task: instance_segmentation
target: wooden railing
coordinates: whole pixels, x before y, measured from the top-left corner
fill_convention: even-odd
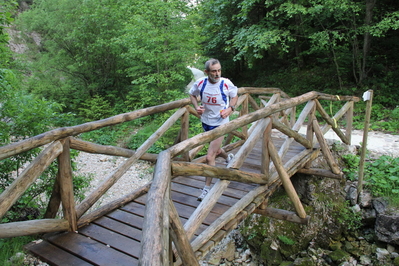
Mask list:
[[[234,216],[251,204],[252,212],[256,208],[265,209],[263,202],[265,191],[279,182],[283,184],[294,205],[300,220],[307,216],[289,178],[294,172],[322,175],[334,178],[340,178],[342,174],[328,147],[323,135],[332,128],[345,144],[350,144],[353,110],[353,103],[359,100],[357,97],[328,95],[316,92],[309,92],[297,97],[290,98],[281,90],[274,88],[240,88],[237,106],[241,106],[239,117],[213,130],[188,138],[189,126],[189,114],[197,115],[188,98],[76,126],[56,129],[16,143],[0,147],[0,160],[17,155],[22,152],[51,143],[38,155],[0,196],[0,219],[6,213],[26,190],[54,160],[58,160],[58,173],[51,197],[44,218],[38,220],[0,224],[0,238],[60,231],[73,231],[112,210],[148,192],[143,229],[140,261],[140,265],[169,265],[173,251],[183,265],[198,265],[195,251]],[[99,145],[74,138],[78,134],[129,121],[142,117],[174,109],[178,109],[158,130],[135,151],[117,147]],[[76,206],[73,190],[70,149],[117,156],[123,156],[128,158],[122,165],[108,176],[105,181]],[[219,179],[210,191],[210,196],[204,199],[183,227],[173,203],[170,198],[170,184],[172,177],[181,175],[198,175],[215,177]],[[139,159],[157,161],[152,182],[122,197],[87,214],[86,213],[101,197]],[[246,195],[194,240],[190,243],[192,236],[228,185],[231,180],[261,184],[257,188]],[[205,161],[204,157],[194,159],[203,145],[223,135],[227,135],[224,149],[228,151],[240,147],[234,159],[224,168],[197,163]],[[176,144],[158,155],[146,152],[179,118],[181,122],[181,129]],[[239,170],[248,154],[261,138],[263,141],[261,174],[249,174]],[[311,169],[308,164],[317,154],[315,146],[317,142],[331,169]],[[300,142],[306,149],[283,165],[282,159],[293,141]],[[340,110],[331,118],[318,100],[339,101],[346,102]],[[286,140],[278,152],[270,140],[272,128],[276,129],[285,135]],[[346,132],[342,132],[336,122],[346,115]],[[303,136],[297,132],[307,121],[307,135]],[[326,124],[321,127],[316,117],[316,111]],[[63,218],[55,218],[62,203]],[[297,117],[296,110],[302,103],[306,105]],[[232,142],[234,136],[238,137],[240,141]],[[258,102],[254,96],[260,96]]]

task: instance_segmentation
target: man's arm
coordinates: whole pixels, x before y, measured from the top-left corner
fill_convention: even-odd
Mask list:
[[[191,95],[190,93],[190,99],[195,109],[199,115],[202,115],[204,111],[204,108],[203,107],[198,105],[197,96]]]

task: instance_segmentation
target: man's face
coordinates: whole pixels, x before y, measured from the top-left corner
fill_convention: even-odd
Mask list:
[[[211,83],[215,83],[219,82],[221,75],[221,65],[218,63],[210,66],[210,70],[205,70],[205,72],[208,76],[209,79]]]

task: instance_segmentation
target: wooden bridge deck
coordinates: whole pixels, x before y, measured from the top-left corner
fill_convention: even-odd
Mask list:
[[[42,242],[33,242],[26,246],[27,250],[51,265],[138,265],[139,256],[142,237],[142,229],[147,193],[122,207],[117,209],[81,228],[76,232],[65,232],[45,235]],[[199,204],[196,197],[201,193],[200,189],[204,186],[205,178],[200,176],[179,177],[172,179],[171,196],[183,224],[187,221]],[[246,194],[259,185],[241,183],[232,181],[210,213],[196,232],[194,238],[198,235]],[[197,252],[202,252],[204,255],[229,232],[235,228],[239,223],[251,213],[241,212],[221,230]],[[260,173],[260,160],[261,154],[260,145],[256,145],[247,158],[240,170],[255,173]],[[284,158],[283,163],[303,151],[304,147],[294,142]],[[272,138],[274,145],[278,148],[282,145],[283,139]],[[218,167],[224,165],[218,163]]]

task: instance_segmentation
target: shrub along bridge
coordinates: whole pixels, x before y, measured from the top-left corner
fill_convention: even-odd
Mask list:
[[[54,160],[58,159],[58,173],[49,203],[43,219],[0,224],[0,238],[43,233],[43,241],[35,241],[26,247],[30,252],[53,265],[198,265],[198,261],[227,234],[252,213],[256,213],[290,221],[306,224],[310,214],[306,213],[289,178],[296,173],[301,173],[341,179],[342,173],[324,138],[324,134],[332,128],[345,144],[350,144],[354,102],[360,99],[350,96],[336,96],[315,92],[309,92],[291,99],[281,90],[273,88],[239,88],[239,117],[213,130],[189,138],[189,115],[197,115],[188,98],[76,126],[56,129],[0,148],[0,160],[14,156],[34,148],[43,147],[41,152],[0,196],[0,217],[4,216],[17,200]],[[174,114],[135,151],[113,146],[104,146],[80,140],[74,137],[82,133],[122,123],[168,110],[175,110]],[[127,159],[81,202],[75,202],[73,188],[70,149],[93,153],[127,157]],[[156,161],[154,174],[151,182],[137,190],[128,192],[119,199],[94,210],[90,209],[104,194],[138,160]],[[203,145],[225,134],[224,149],[236,155],[226,166],[219,162],[216,166],[205,165],[205,158],[196,156]],[[179,121],[181,128],[174,145],[157,155],[146,152],[173,124]],[[274,209],[267,206],[268,199],[281,184],[292,202],[295,212]],[[215,177],[216,181],[207,197],[201,202],[196,201],[206,177]],[[311,163],[319,154],[324,155],[330,169],[311,169]],[[330,116],[321,103],[327,103],[327,109],[332,101],[342,101],[342,107],[334,116]],[[346,119],[346,129],[344,134],[336,125],[339,119]],[[307,132],[303,135],[297,132],[306,122]],[[298,113],[299,106],[304,108]]]

